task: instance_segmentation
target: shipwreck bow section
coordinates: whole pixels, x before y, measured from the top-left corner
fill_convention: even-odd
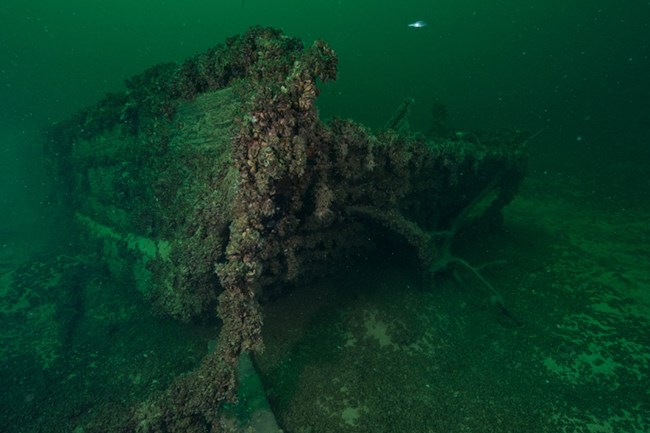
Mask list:
[[[60,198],[70,204],[90,246],[98,249],[114,274],[132,283],[162,311],[185,321],[212,317],[216,307],[223,324],[217,348],[194,373],[180,378],[169,392],[143,405],[135,414],[142,431],[217,431],[220,420],[215,411],[222,401],[235,398],[236,380],[235,368],[242,350],[262,350],[260,300],[282,291],[283,287],[337,270],[335,264],[373,246],[386,235],[399,240],[415,249],[424,271],[437,272],[452,264],[451,245],[458,230],[471,223],[498,223],[501,209],[512,199],[525,172],[526,147],[523,135],[514,133],[478,137],[468,133],[446,134],[435,139],[409,132],[405,122],[408,109],[400,110],[381,132],[374,132],[352,121],[336,119],[323,124],[314,105],[318,93],[317,82],[336,79],[337,57],[328,45],[320,41],[305,49],[300,41],[273,29],[255,28],[181,64],[160,64],[127,81],[126,91],[110,95],[67,122],[56,125],[49,132],[47,146],[63,186]]]

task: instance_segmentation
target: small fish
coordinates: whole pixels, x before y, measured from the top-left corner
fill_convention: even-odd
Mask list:
[[[408,24],[408,27],[417,28],[422,28],[427,26],[427,23],[419,20],[420,21],[418,21]]]

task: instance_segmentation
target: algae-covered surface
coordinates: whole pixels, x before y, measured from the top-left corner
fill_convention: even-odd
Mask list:
[[[264,352],[255,359],[270,405],[283,431],[300,433],[333,432],[647,432],[650,424],[648,389],[650,354],[649,240],[647,223],[650,209],[642,198],[597,190],[572,176],[557,174],[537,175],[526,181],[517,199],[506,209],[503,231],[485,237],[465,232],[453,250],[472,264],[495,262],[481,272],[502,295],[506,311],[493,303],[493,294],[470,275],[438,275],[433,282],[422,278],[413,252],[397,244],[386,245],[379,257],[362,257],[341,272],[264,303]],[[136,403],[169,386],[173,378],[196,367],[216,335],[217,324],[186,325],[155,315],[132,283],[115,281],[87,255],[41,255],[5,263],[0,276],[1,373],[0,424],[3,432],[99,431],[128,417]]]
[[[506,261],[485,269],[486,276],[502,294],[507,312],[494,305],[480,283],[464,275],[460,286],[451,279],[422,280],[406,253],[397,251],[378,262],[370,260],[364,267],[351,268],[335,280],[324,281],[266,306],[265,335],[267,351],[257,358],[271,404],[281,424],[289,432],[644,432],[650,428],[649,388],[650,360],[650,288],[648,220],[650,209],[641,199],[625,198],[615,192],[608,194],[567,175],[546,174],[527,181],[518,198],[506,209],[504,232],[478,241],[467,235],[456,247],[460,255],[477,264],[497,259]]]
[[[0,377],[0,433],[128,433],[275,433],[278,424],[284,433],[407,432],[645,433],[650,431],[650,203],[650,146],[650,3],[604,1],[479,1],[327,2],[242,0],[225,2],[67,2],[7,0],[0,5]]]
[[[166,388],[175,376],[194,367],[207,351],[207,342],[215,332],[214,326],[188,327],[170,319],[156,316],[135,289],[135,284],[119,284],[100,266],[94,264],[95,257],[76,255],[37,255],[3,270],[0,279],[0,428],[3,432],[79,432],[89,425],[112,425],[128,415],[130,406],[157,390]]]

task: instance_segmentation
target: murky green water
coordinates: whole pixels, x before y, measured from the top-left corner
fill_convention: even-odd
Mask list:
[[[267,351],[255,361],[273,412],[285,432],[646,432],[650,427],[647,384],[650,380],[650,272],[650,179],[647,168],[650,163],[650,2],[482,1],[350,1],[308,2],[295,0],[173,1],[4,1],[0,6],[0,408],[1,432],[101,431],[129,416],[129,408],[155,391],[166,389],[178,374],[193,369],[214,344],[218,322],[181,324],[156,313],[127,278],[118,279],[102,265],[102,253],[89,254],[79,246],[76,227],[59,197],[51,194],[53,169],[41,150],[40,130],[100,100],[108,92],[123,91],[125,79],[161,62],[181,61],[255,25],[274,26],[310,45],[314,39],[325,39],[339,55],[338,80],[323,85],[318,104],[322,118],[349,117],[376,129],[382,127],[405,97],[415,100],[409,121],[413,132],[430,129],[438,102],[447,106],[450,127],[460,132],[513,128],[542,133],[530,143],[529,174],[516,199],[505,210],[503,231],[475,241],[461,238],[455,250],[471,263],[504,262],[484,272],[508,302],[508,316],[493,305],[481,285],[458,288],[449,277],[433,284],[414,277],[418,271],[400,250],[401,260],[369,259],[342,276],[332,277],[265,306]],[[420,19],[426,26],[408,27]]]

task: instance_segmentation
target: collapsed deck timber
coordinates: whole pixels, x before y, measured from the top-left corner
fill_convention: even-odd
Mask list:
[[[127,81],[127,91],[109,96],[49,131],[47,149],[57,168],[57,176],[64,186],[62,196],[72,207],[89,247],[98,249],[114,275],[130,281],[161,311],[185,321],[213,316],[216,307],[223,322],[216,351],[206,356],[196,371],[181,378],[163,395],[158,395],[134,410],[131,427],[146,425],[150,431],[220,431],[224,424],[216,408],[235,398],[237,385],[236,365],[242,352],[262,350],[260,300],[295,284],[336,269],[336,262],[368,249],[388,235],[415,249],[423,270],[434,273],[465,262],[452,255],[451,244],[459,230],[471,224],[499,222],[501,209],[511,201],[525,173],[526,142],[518,132],[478,137],[472,134],[446,134],[433,138],[411,133],[403,126],[408,109],[400,110],[384,129],[376,133],[353,121],[336,119],[322,123],[314,105],[318,93],[317,82],[336,78],[337,56],[324,42],[318,41],[306,50],[299,41],[272,29],[255,28],[181,64],[160,64]]]

